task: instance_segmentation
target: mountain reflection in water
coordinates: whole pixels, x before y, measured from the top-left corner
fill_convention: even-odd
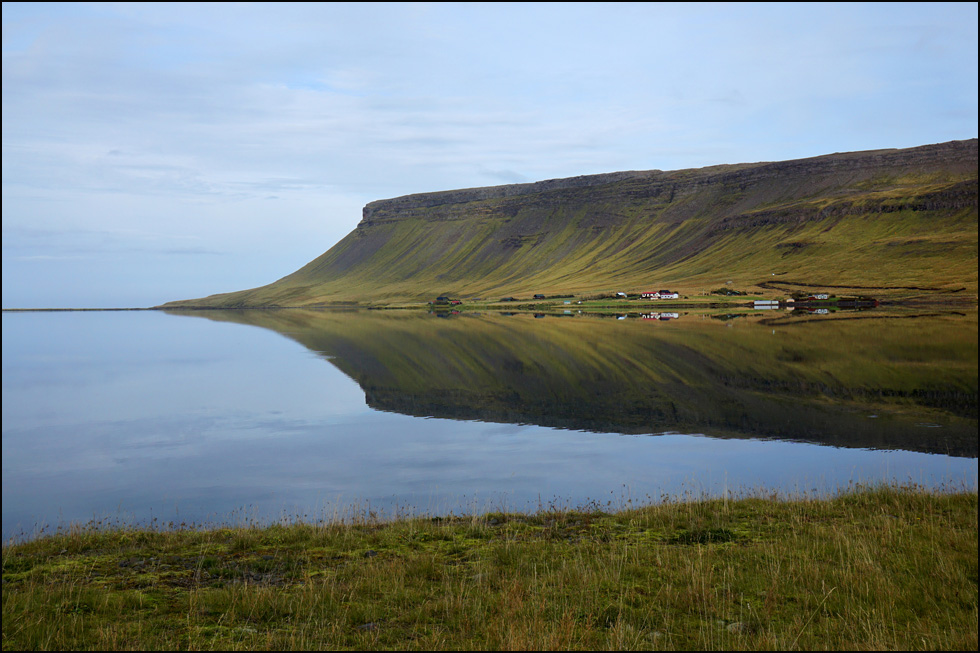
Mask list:
[[[768,311],[736,318],[688,313],[670,314],[671,320],[628,319],[524,314],[456,314],[447,319],[416,311],[355,311],[280,309],[178,312],[272,329],[319,353],[360,385],[371,408],[411,415],[505,423],[528,423],[542,426],[610,433],[698,432],[721,437],[775,438],[843,447],[894,449],[968,457],[977,457],[977,312],[913,315],[884,311],[799,318]]]

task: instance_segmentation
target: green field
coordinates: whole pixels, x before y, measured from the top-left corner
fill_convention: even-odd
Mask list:
[[[409,517],[384,522],[366,511],[267,527],[244,524],[191,529],[180,524],[148,529],[98,523],[3,547],[3,650],[306,649],[843,650],[976,650],[978,609],[977,490],[934,492],[908,487],[852,488],[830,499],[774,497],[759,491],[717,500],[667,499],[653,506],[585,506],[574,510],[544,507],[536,515],[492,514],[443,518]]]

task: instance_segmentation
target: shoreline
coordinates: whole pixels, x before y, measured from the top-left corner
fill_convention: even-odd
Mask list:
[[[79,308],[52,307],[44,308],[0,308],[5,313],[54,312],[103,312],[158,311],[168,312],[193,311],[295,310],[429,310],[493,310],[527,312],[531,313],[546,310],[569,310],[575,307],[582,308],[634,311],[642,309],[680,309],[687,310],[708,309],[712,310],[733,309],[761,309],[753,302],[772,302],[751,296],[737,301],[720,301],[716,298],[704,297],[704,301],[638,300],[634,299],[614,300],[579,300],[570,304],[554,301],[517,300],[513,302],[467,302],[454,306],[435,305],[431,303],[341,303],[326,305],[274,306],[174,306],[162,305],[149,307]],[[935,297],[875,300],[878,305],[872,305],[861,302],[856,308],[863,309],[896,307],[978,307],[978,298],[971,297]],[[806,308],[837,308],[853,309],[854,300],[849,297],[837,300],[798,301],[794,303],[778,302],[778,310],[786,311],[795,307]]]

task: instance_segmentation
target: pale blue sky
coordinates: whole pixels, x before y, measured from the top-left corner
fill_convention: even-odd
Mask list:
[[[627,170],[690,168],[716,164],[800,158],[835,152],[921,145],[977,137],[977,3],[713,4],[574,3],[466,4],[165,4],[3,3],[3,307],[140,307],[262,285],[288,274],[325,251],[355,227],[365,202],[404,194]]]

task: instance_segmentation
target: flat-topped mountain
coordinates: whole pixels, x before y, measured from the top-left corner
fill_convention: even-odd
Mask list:
[[[466,298],[529,294],[582,294],[670,287],[692,295],[727,284],[762,294],[783,294],[801,288],[849,289],[860,294],[949,293],[977,298],[978,139],[911,148],[835,154],[791,161],[737,164],[675,171],[629,171],[509,185],[417,194],[368,203],[359,226],[329,250],[299,270],[267,286],[166,305],[187,307],[314,306],[338,303],[413,302],[444,295]]]

